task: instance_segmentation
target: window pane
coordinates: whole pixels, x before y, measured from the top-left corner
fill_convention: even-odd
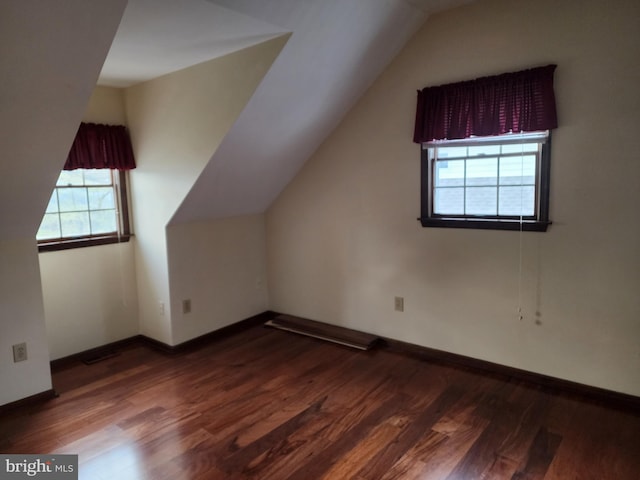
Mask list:
[[[68,212],[79,211],[88,209],[87,194],[86,188],[58,188],[58,194],[59,208],[61,212]]]
[[[496,155],[500,153],[500,145],[480,145],[474,146],[469,147],[469,152],[468,154],[470,157],[490,155]]]
[[[468,187],[466,190],[466,214],[475,215],[497,215],[497,187]]]
[[[500,185],[518,185],[524,184],[535,185],[536,166],[536,155],[526,155],[528,156],[504,157],[500,159]]]
[[[434,213],[441,215],[460,215],[464,214],[464,188],[439,188],[434,190]]]
[[[547,177],[541,178],[542,168],[548,168],[547,131],[488,137],[474,137],[459,140],[427,142],[429,162],[422,162],[422,174],[427,176],[428,182],[422,182],[421,198],[423,202],[421,214],[433,216],[434,222],[422,222],[424,226],[449,226],[448,222],[439,222],[436,217],[449,217],[453,220],[460,218],[469,220],[468,227],[474,228],[516,229],[518,217],[546,221],[548,217]],[[534,230],[545,230],[541,221],[533,226]],[[510,221],[500,223],[501,218]],[[544,188],[540,184],[544,179]]]
[[[83,212],[61,213],[60,217],[63,237],[73,237],[77,236],[90,235],[89,212]]]
[[[89,208],[91,210],[115,209],[114,191],[112,187],[92,187],[87,189],[88,190]]]
[[[530,216],[534,215],[535,209],[535,187],[531,186],[506,186],[499,189],[499,215]]]
[[[435,168],[435,187],[446,186],[464,186],[464,160],[457,160],[455,161],[437,161]]]
[[[466,186],[491,185],[497,185],[497,158],[484,158],[480,159],[467,160],[466,164]]]
[[[57,194],[55,190],[54,191],[51,197],[48,205],[46,209],[46,213],[53,213],[58,212],[58,205]]]
[[[37,240],[42,240],[46,239],[59,238],[61,237],[59,221],[58,214],[54,213],[46,213],[40,226],[36,236]]]
[[[83,186],[83,170],[79,169],[69,171],[63,170],[60,175],[57,182],[57,186]]]
[[[441,158],[467,157],[467,146],[461,147],[437,147],[437,156],[439,159]]]
[[[511,144],[502,146],[502,153],[511,153],[532,152],[537,152],[539,147],[539,143],[526,143],[524,144]]]
[[[84,171],[84,177],[85,185],[111,185],[112,183],[111,171],[108,169],[88,169]]]
[[[90,212],[92,234],[113,233],[117,231],[116,214],[115,210],[104,210],[100,211]]]
[[[44,249],[55,249],[58,242],[62,245],[66,240],[76,240],[86,238],[91,245],[92,236],[108,236],[117,235],[120,230],[118,211],[120,199],[114,180],[113,170],[108,169],[78,169],[71,171],[61,171],[56,186],[48,204],[40,226],[36,235],[37,240],[42,241]]]

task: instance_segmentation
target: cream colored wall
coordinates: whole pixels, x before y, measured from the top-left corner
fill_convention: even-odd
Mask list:
[[[0,405],[7,403],[51,389],[51,382],[49,364],[49,352],[45,333],[42,294],[39,281],[40,275],[36,254],[37,248],[35,238],[23,240],[0,241],[0,264],[2,268],[0,276],[0,377],[2,384],[0,391]],[[26,341],[28,360],[17,363],[13,363],[12,346]]]
[[[52,360],[73,354],[138,334],[137,294],[133,243],[127,243],[41,253],[39,257],[48,343]],[[120,125],[126,124],[123,90],[114,88],[95,87],[82,121],[87,122]]]
[[[167,230],[168,246],[170,253],[169,269],[172,300],[172,309],[171,313],[174,343],[178,344],[265,311],[269,307],[266,282],[266,260],[264,215],[249,215],[205,222],[190,223],[170,226]],[[191,300],[191,313],[183,314],[182,303],[185,298]]]
[[[96,86],[93,91],[88,104],[87,109],[83,117],[82,121],[88,123],[95,123],[111,125],[126,125],[127,123],[124,105],[124,90],[119,88]]]
[[[133,249],[130,244],[114,244],[53,252],[41,253],[39,257],[41,271],[48,342],[52,360],[70,355],[138,334],[137,301]]]
[[[638,217],[640,164],[637,160],[636,128],[640,123],[640,38],[637,33],[640,2],[483,0],[432,17],[363,97],[267,212],[267,260],[271,309],[383,335],[392,338],[612,390],[640,396],[640,241]],[[556,89],[560,127],[554,132],[552,158],[551,217],[554,222],[547,233],[535,233],[423,228],[419,226],[419,147],[411,142],[417,88],[541,65],[557,62]],[[405,313],[394,312],[394,296],[405,297]],[[517,317],[520,305],[525,319]]]
[[[238,115],[286,42],[287,35],[129,88],[125,95],[126,112],[138,168],[131,173],[131,192],[134,223],[140,324],[141,333],[168,344],[174,344],[171,312],[175,311],[174,296],[170,289],[168,263],[173,252],[168,251],[165,230],[172,217]],[[171,288],[181,288],[172,280]],[[159,305],[164,304],[164,314]],[[183,252],[177,252],[179,259]]]

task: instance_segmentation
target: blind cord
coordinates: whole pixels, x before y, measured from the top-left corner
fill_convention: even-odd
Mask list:
[[[524,168],[523,164],[524,148],[524,144],[521,144],[521,174],[520,201],[521,199],[520,208],[519,243],[518,275],[518,317],[521,322],[524,318],[522,311],[522,288],[523,266],[523,216],[522,212],[523,204],[523,185]]]

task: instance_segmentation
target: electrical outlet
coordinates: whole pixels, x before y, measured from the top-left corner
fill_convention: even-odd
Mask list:
[[[165,314],[165,306],[164,302],[159,302],[159,312],[161,316],[164,316]]]
[[[186,299],[182,301],[182,310],[183,314],[187,314],[191,312],[191,301],[190,299]]]
[[[394,302],[395,311],[402,312],[404,311],[404,298],[402,297],[395,297]]]
[[[12,346],[13,350],[13,354],[14,362],[15,363],[28,360],[27,359],[27,348],[26,343],[19,343],[21,344],[16,344]]]

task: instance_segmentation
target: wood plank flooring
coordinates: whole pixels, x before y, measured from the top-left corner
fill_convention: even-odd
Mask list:
[[[551,393],[530,385],[506,381],[453,367],[435,364],[383,350],[359,351],[277,330],[255,327],[207,346],[170,356],[141,345],[126,346],[118,356],[92,365],[72,364],[54,373],[54,385],[60,397],[37,406],[19,408],[0,418],[0,453],[79,453],[81,479],[107,480],[148,479],[225,479],[303,479],[403,480],[420,479],[474,480],[478,479],[545,480],[591,479],[634,480],[640,478],[640,412],[613,409],[577,398]]]

